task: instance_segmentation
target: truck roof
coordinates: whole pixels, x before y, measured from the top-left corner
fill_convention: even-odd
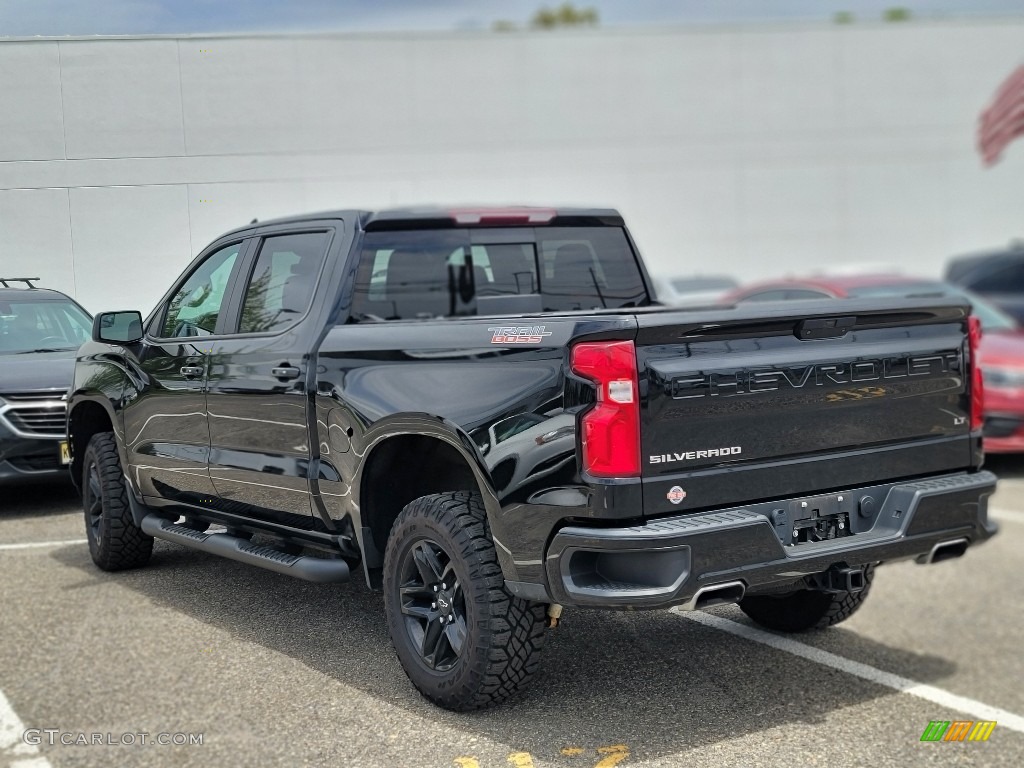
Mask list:
[[[325,211],[253,222],[225,234],[233,234],[264,226],[328,219],[358,219],[361,228],[368,231],[377,230],[416,228],[442,228],[472,226],[506,226],[573,225],[583,224],[613,226],[622,226],[624,221],[620,213],[612,208],[462,205],[458,206],[434,206],[381,209],[377,211],[354,209]]]

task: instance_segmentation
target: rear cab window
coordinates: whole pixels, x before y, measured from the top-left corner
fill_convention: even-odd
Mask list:
[[[366,232],[355,279],[350,322],[370,322],[629,308],[648,305],[650,301],[637,258],[622,228],[611,226],[538,227],[442,229]]]

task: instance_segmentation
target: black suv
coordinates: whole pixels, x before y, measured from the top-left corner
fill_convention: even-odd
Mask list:
[[[946,279],[988,299],[1013,317],[1020,323],[1024,323],[1024,241],[1012,241],[1007,248],[993,251],[962,256],[952,259],[947,266]]]
[[[0,278],[0,485],[25,480],[63,479],[67,477],[66,466],[70,461],[66,436],[66,394],[72,380],[76,349],[91,335],[92,317],[71,298],[59,292],[35,287],[36,278]]]

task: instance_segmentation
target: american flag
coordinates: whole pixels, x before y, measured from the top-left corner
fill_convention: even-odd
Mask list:
[[[1005,80],[996,93],[991,104],[981,113],[978,130],[978,149],[986,165],[992,165],[997,162],[1006,146],[1014,139],[1024,134],[1024,66],[1020,66]]]

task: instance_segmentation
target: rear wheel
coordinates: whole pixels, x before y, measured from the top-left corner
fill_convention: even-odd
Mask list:
[[[444,708],[462,711],[476,709],[501,701],[525,685],[539,665],[538,655],[545,637],[546,606],[516,598],[506,591],[480,496],[468,491],[425,496],[410,502],[396,520],[386,547],[384,573],[385,605],[390,635],[401,663],[411,681],[423,695]]]
[[[786,632],[799,632],[815,629],[821,629],[838,624],[853,615],[863,603],[869,593],[874,574],[874,566],[865,566],[864,571],[864,588],[858,592],[842,592],[838,593],[804,589],[778,595],[757,595],[745,598],[739,602],[740,609],[756,623],[769,629]]]
[[[102,432],[91,437],[83,457],[82,498],[90,553],[94,563],[103,570],[114,571],[137,567],[147,563],[152,553],[153,539],[134,524],[128,500],[128,492],[114,436],[112,432]]]

